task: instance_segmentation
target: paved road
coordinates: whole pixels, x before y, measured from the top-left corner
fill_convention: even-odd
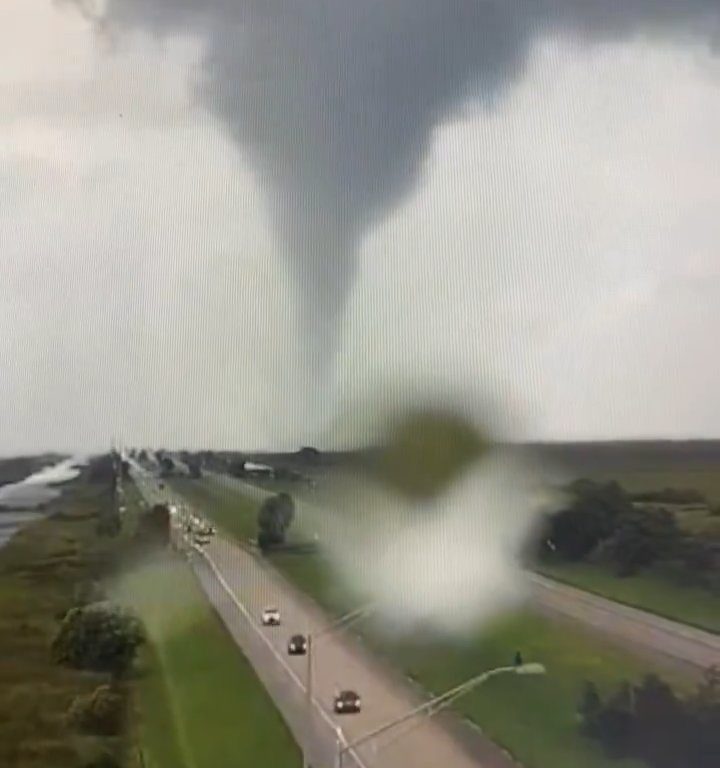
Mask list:
[[[313,686],[315,705],[309,718],[306,694],[306,657],[287,656],[287,640],[292,633],[316,634],[328,625],[323,613],[257,557],[222,535],[216,535],[202,554],[193,553],[191,561],[207,594],[273,698],[299,743],[307,744],[316,768],[335,766],[339,743],[347,745],[375,728],[403,715],[418,704],[418,695],[410,686],[380,667],[353,639],[336,631],[318,637],[315,643]],[[443,720],[418,717],[345,755],[342,765],[346,768],[476,768],[513,768],[517,765],[496,746],[467,726],[455,724],[456,732],[450,733]],[[338,717],[331,712],[333,696],[341,687],[356,690],[363,700],[363,710],[359,714]],[[169,501],[168,491],[159,492],[153,481],[136,473],[136,482],[148,502]],[[281,627],[265,628],[259,626],[260,613],[267,606],[278,607],[283,621]]]
[[[533,574],[531,578],[533,586],[533,603],[543,613],[567,618],[580,623],[637,652],[651,655],[660,662],[696,674],[714,664],[720,666],[720,636],[660,617]]]
[[[583,591],[531,573],[531,607],[547,616],[569,620],[601,634],[609,641],[639,655],[650,656],[659,663],[680,671],[696,675],[714,664],[720,666],[720,636],[654,615]],[[259,499],[269,495],[266,491],[236,478],[216,473],[206,473],[210,479],[227,487]],[[311,506],[304,501],[299,506]]]

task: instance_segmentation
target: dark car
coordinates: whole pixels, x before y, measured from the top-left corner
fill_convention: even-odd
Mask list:
[[[361,700],[359,696],[356,692],[349,690],[343,690],[336,695],[334,701],[334,711],[339,714],[356,713],[360,711],[361,707]]]
[[[291,655],[303,655],[307,653],[307,639],[301,634],[296,634],[291,637],[288,643],[288,653]]]

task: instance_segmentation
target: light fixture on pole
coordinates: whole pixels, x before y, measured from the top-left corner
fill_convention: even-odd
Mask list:
[[[546,668],[540,663],[529,663],[521,665],[501,667],[487,671],[468,680],[414,708],[402,715],[380,726],[351,742],[339,747],[336,759],[336,768],[342,768],[343,758],[345,754],[354,750],[364,743],[379,736],[389,730],[414,717],[425,713],[430,717],[451,704],[458,698],[468,693],[491,678],[502,674],[537,675],[546,674]]]

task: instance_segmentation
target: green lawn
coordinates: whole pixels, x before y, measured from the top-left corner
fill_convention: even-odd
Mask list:
[[[135,708],[137,741],[141,748],[146,768],[188,768],[188,764],[180,744],[170,697],[160,660],[152,643],[143,647],[138,664],[141,676],[138,682]]]
[[[577,563],[543,564],[539,571],[550,577],[619,602],[634,606],[680,622],[699,627],[715,633],[720,633],[720,598],[708,590],[698,587],[680,586],[651,571],[644,572],[632,577],[619,578],[601,564]]]
[[[507,675],[496,678],[457,701],[455,709],[480,725],[489,737],[506,748],[527,768],[605,768],[638,765],[630,761],[610,761],[593,743],[579,734],[576,707],[582,682],[587,679],[595,681],[602,691],[610,690],[622,679],[639,680],[650,668],[625,654],[609,648],[593,637],[550,622],[532,614],[522,613],[506,618],[476,636],[458,644],[444,641],[394,643],[373,638],[370,642],[427,690],[438,694],[485,670],[510,664],[516,650],[520,650],[525,661],[536,661],[545,664],[547,676],[527,677]]]
[[[428,690],[438,693],[486,669],[510,663],[516,650],[521,650],[526,661],[539,661],[546,665],[549,675],[541,678],[504,677],[496,679],[458,702],[457,709],[480,725],[487,735],[506,748],[527,768],[626,768],[639,763],[610,760],[589,741],[579,734],[575,710],[583,682],[586,678],[597,683],[601,690],[607,690],[623,679],[636,680],[653,670],[651,665],[605,645],[592,635],[547,620],[530,613],[522,613],[509,617],[462,643],[434,641],[422,643],[392,642],[369,627],[357,627],[369,645]],[[321,555],[278,552],[269,556],[273,564],[301,589],[312,596],[330,612],[336,615],[358,605],[358,597],[341,592],[328,564]],[[223,491],[225,511],[219,514],[243,516],[245,507],[231,498],[239,493]],[[675,684],[684,685],[684,681],[672,680]],[[235,523],[236,531],[243,527]]]
[[[188,768],[237,768],[241,766],[297,766],[300,760],[300,753],[292,737],[256,675],[208,603],[189,567],[177,557],[166,557],[137,568],[117,585],[117,595],[136,610],[143,619],[152,643],[156,664],[150,664],[150,683],[144,686],[140,699],[141,730],[146,751],[153,766],[168,768],[179,764]],[[174,745],[166,744],[169,720],[173,723]],[[163,699],[163,692],[168,705],[157,708],[153,702]]]

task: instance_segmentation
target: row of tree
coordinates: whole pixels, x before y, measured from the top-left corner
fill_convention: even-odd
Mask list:
[[[647,491],[632,493],[631,498],[635,501],[653,503],[659,503],[671,505],[687,505],[691,504],[702,505],[707,505],[707,501],[704,495],[700,492],[694,489],[686,489],[666,488],[661,490]]]
[[[608,755],[617,758],[637,758],[653,768],[716,768],[720,763],[720,673],[717,668],[711,668],[693,695],[685,699],[678,697],[669,685],[656,676],[648,676],[637,686],[626,682],[606,698],[602,698],[593,682],[587,682],[578,709],[584,734],[600,743]]]
[[[570,561],[589,559],[614,563],[619,575],[628,576],[652,565],[662,563],[675,573],[678,577],[711,587],[720,587],[720,542],[691,535],[679,528],[674,513],[661,506],[635,506],[631,498],[617,482],[601,483],[581,479],[568,487],[570,500],[566,507],[548,517],[542,537],[541,557],[552,557]]]

